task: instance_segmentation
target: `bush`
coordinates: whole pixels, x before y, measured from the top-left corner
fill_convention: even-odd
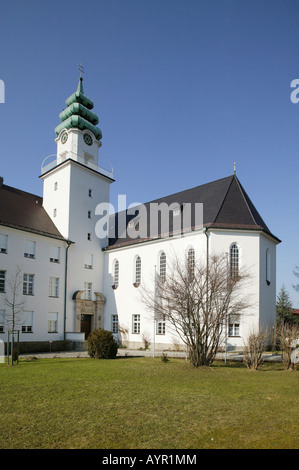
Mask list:
[[[266,345],[268,337],[268,333],[263,333],[259,331],[257,332],[251,331],[248,336],[247,342],[244,346],[244,357],[243,359],[248,369],[257,370],[263,362],[262,354],[265,350]]]
[[[116,355],[117,355],[118,345],[113,336],[112,332],[99,328],[90,333],[88,337],[88,353],[90,357],[101,359],[115,359]]]

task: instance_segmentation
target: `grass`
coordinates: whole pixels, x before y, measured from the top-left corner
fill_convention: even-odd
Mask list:
[[[0,363],[1,410],[0,419],[0,449],[31,449],[92,449],[236,449],[299,448],[299,371],[284,371],[281,364],[268,363],[257,371],[249,371],[240,363],[216,363],[210,368],[193,369],[182,359],[171,359],[166,363],[154,358],[121,358],[113,360],[77,359],[38,359],[32,362],[20,361],[18,366],[11,367]]]

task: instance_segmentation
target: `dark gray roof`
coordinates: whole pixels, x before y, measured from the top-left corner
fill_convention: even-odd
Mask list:
[[[195,203],[203,203],[203,226],[211,228],[238,229],[263,231],[279,242],[281,241],[272,234],[248,196],[235,174],[227,177],[190,189],[167,196],[144,204],[147,209],[148,223],[148,228],[150,225],[149,215],[150,213],[149,208],[150,204],[155,203],[159,204],[164,203],[168,204],[177,203],[183,208],[185,203],[189,203],[193,209],[191,217],[190,231],[196,229],[194,214]],[[138,215],[138,205],[135,214],[129,216],[126,211],[122,213],[113,214],[110,218],[110,236],[108,249],[110,249],[146,241],[163,236],[159,223],[157,232],[154,235],[149,233],[149,229],[146,237],[133,239],[128,236],[126,238],[122,237],[118,225],[118,216],[119,214],[125,217],[127,226],[131,219]],[[173,231],[173,217],[171,213],[169,220],[169,234],[171,235]]]
[[[54,224],[42,205],[43,199],[40,197],[27,192],[22,191],[12,187],[3,184],[0,187],[0,225],[4,225],[10,227],[15,228],[58,239],[65,240]]]

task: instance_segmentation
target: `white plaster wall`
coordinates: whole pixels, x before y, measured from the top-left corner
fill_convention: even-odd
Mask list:
[[[164,250],[169,260],[176,253],[184,253],[191,245],[195,250],[195,256],[206,259],[206,236],[202,233],[194,233],[179,239],[166,239],[159,241],[145,243],[125,248],[113,250],[106,252],[106,276],[104,286],[104,294],[106,298],[104,321],[104,328],[111,330],[112,325],[111,314],[118,314],[120,324],[128,328],[130,333],[127,339],[131,346],[141,347],[143,332],[154,342],[154,330],[153,315],[147,311],[141,299],[139,289],[133,286],[134,266],[134,260],[137,254],[141,256],[142,266],[142,283],[154,289],[154,265],[159,271],[159,254]],[[247,283],[245,294],[249,297],[250,306],[241,316],[240,337],[228,337],[228,347],[241,348],[245,345],[243,340],[251,329],[258,327],[261,313],[260,286],[260,242],[262,235],[256,232],[228,231],[209,230],[209,253],[229,253],[231,243],[237,243],[239,249],[240,263],[240,269],[247,269],[250,273],[250,279]],[[166,324],[166,335],[155,335],[155,345],[162,347],[172,345],[174,332],[169,332],[169,325]],[[120,280],[118,289],[112,289],[113,282],[113,261],[118,258],[120,269]],[[132,333],[132,314],[141,314],[141,331],[139,335]],[[268,303],[275,304],[275,295],[269,291]],[[272,270],[275,270],[275,249],[272,258]],[[272,251],[274,242],[269,241]]]
[[[107,238],[99,239],[96,235],[95,228],[98,217],[94,214],[98,203],[109,202],[110,185],[111,181],[97,173],[72,161],[68,162],[52,171],[44,177],[44,206],[55,224],[62,235],[73,242],[68,251],[67,314],[67,331],[71,332],[75,331],[75,308],[72,294],[79,290],[84,290],[84,282],[92,283],[93,300],[95,299],[94,292],[103,292],[104,263],[102,250],[107,244]],[[93,269],[84,268],[86,255],[93,255]],[[58,210],[55,218],[53,216],[54,208]],[[89,189],[92,189],[92,197],[89,196]],[[91,211],[91,218],[88,218],[88,211]],[[88,241],[88,233],[92,235]],[[57,181],[57,190],[54,189]]]
[[[34,295],[25,295],[21,297],[25,300],[24,310],[29,311],[33,311],[33,333],[20,333],[20,341],[54,341],[63,339],[64,315],[64,293],[65,243],[57,239],[53,239],[28,232],[0,226],[0,233],[8,236],[8,247],[7,254],[0,253],[0,270],[6,270],[6,281],[14,276],[18,265],[23,273],[34,274]],[[58,312],[58,329],[57,333],[48,333],[48,312]],[[59,297],[55,298],[49,297],[49,277],[59,277]],[[36,254],[34,259],[24,257],[24,252],[25,240],[36,241]],[[60,262],[56,263],[50,262],[50,246],[60,246]],[[0,294],[0,308],[8,311],[8,307],[4,304],[4,294]],[[7,332],[0,335],[0,339],[7,340]],[[21,330],[21,325],[17,328]]]

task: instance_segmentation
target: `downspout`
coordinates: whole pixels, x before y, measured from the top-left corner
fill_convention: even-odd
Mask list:
[[[65,264],[65,277],[64,296],[64,324],[63,333],[64,341],[66,338],[66,325],[67,297],[67,284],[68,264],[68,250],[70,247],[74,242],[72,242],[69,240],[66,241],[67,245],[66,247]]]
[[[207,300],[208,298],[208,289],[209,271],[209,242],[208,227],[204,227],[203,229],[203,233],[205,233],[206,237],[206,263],[207,281]]]

